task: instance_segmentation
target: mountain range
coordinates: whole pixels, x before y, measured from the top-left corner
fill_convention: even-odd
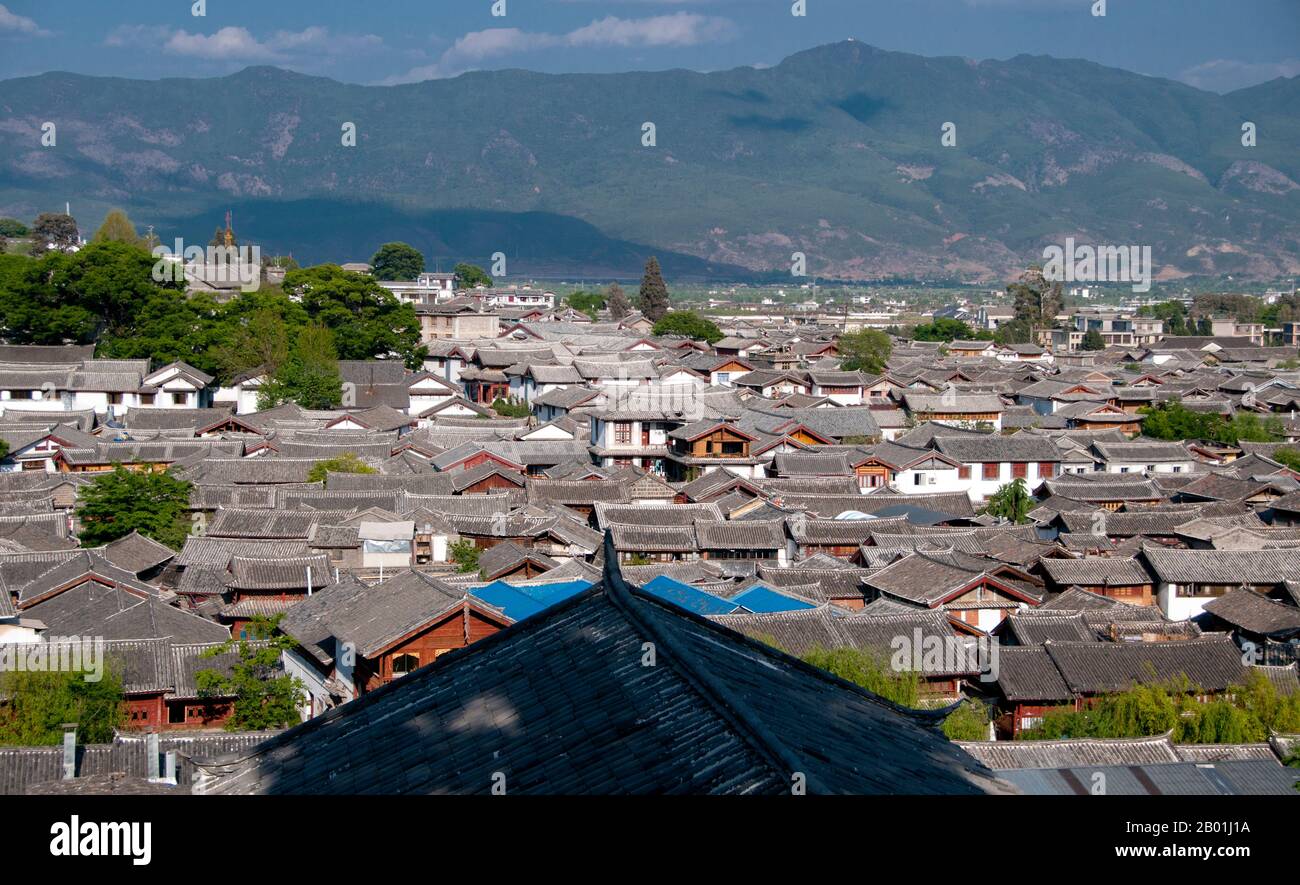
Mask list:
[[[306,262],[364,260],[385,240],[408,240],[434,261],[469,260],[486,265],[494,251],[507,255],[509,273],[563,278],[636,276],[647,254],[658,254],[669,277],[789,279],[793,252],[805,253],[809,274],[846,281],[899,277],[990,282],[1008,279],[1068,236],[1083,244],[1151,246],[1158,280],[1224,275],[1263,280],[1300,274],[1300,78],[1282,79],[1224,95],[1083,61],[1034,56],[985,61],[895,53],[849,40],[800,52],[769,68],[556,75],[505,69],[399,86],[362,86],[260,66],[222,78],[145,81],[54,73],[0,82],[0,214],[27,219],[70,203],[88,234],[112,206],[171,238],[206,243],[231,208],[238,236]],[[45,122],[55,122],[57,143],[41,146]],[[356,146],[343,145],[346,124],[355,124]],[[1257,144],[1243,145],[1244,125],[1253,124]],[[946,123],[956,145],[943,145]]]

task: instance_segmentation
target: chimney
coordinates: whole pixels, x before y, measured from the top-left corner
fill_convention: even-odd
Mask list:
[[[150,782],[156,782],[160,780],[159,737],[157,731],[149,731],[146,736],[146,751],[147,777]]]
[[[63,780],[76,779],[76,745],[77,723],[63,723]]]

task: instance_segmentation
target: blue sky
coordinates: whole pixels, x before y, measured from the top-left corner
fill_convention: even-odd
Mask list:
[[[978,58],[1005,58],[1024,53],[1076,57],[1221,92],[1300,72],[1300,0],[1108,0],[1105,18],[1092,16],[1092,0],[806,0],[807,16],[791,15],[792,0],[237,0],[206,0],[206,16],[193,16],[193,0],[2,0],[0,7],[0,79],[55,70],[138,78],[221,76],[254,64],[269,64],[355,83],[396,83],[451,76],[470,70],[515,67],[558,73],[686,68],[704,71],[747,65],[770,65],[799,50],[852,37],[888,50]],[[505,17],[491,15],[495,2],[505,2]]]

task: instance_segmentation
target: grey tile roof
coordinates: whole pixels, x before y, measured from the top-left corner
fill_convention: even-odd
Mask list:
[[[1297,606],[1272,600],[1246,588],[1239,588],[1206,602],[1203,607],[1205,611],[1240,629],[1252,634],[1273,636],[1284,638],[1300,635],[1300,610]]]
[[[198,789],[211,793],[490,793],[500,771],[507,794],[788,794],[795,771],[803,774],[809,793],[1001,793],[1006,788],[922,721],[926,714],[904,712],[868,693],[733,632],[631,590],[615,572],[603,584],[467,648],[444,655],[428,667],[268,741],[252,752],[228,756],[206,767],[213,777]],[[658,665],[642,666],[645,641],[658,648]]]

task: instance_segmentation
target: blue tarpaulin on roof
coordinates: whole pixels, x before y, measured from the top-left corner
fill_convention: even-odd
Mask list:
[[[731,598],[731,602],[738,604],[754,613],[767,613],[800,610],[817,607],[814,603],[792,597],[762,585],[756,585]]]
[[[516,588],[502,582],[471,590],[472,595],[490,605],[500,609],[512,620],[518,621],[544,610],[547,606],[522,593]]]
[[[592,586],[588,581],[574,581],[526,586],[512,585],[504,581],[498,581],[470,591],[473,595],[487,603],[503,610],[508,617],[518,621],[584,591]]]
[[[737,604],[665,576],[660,575],[643,586],[643,590],[656,597],[672,603],[700,615],[726,614],[734,612],[738,608]]]

